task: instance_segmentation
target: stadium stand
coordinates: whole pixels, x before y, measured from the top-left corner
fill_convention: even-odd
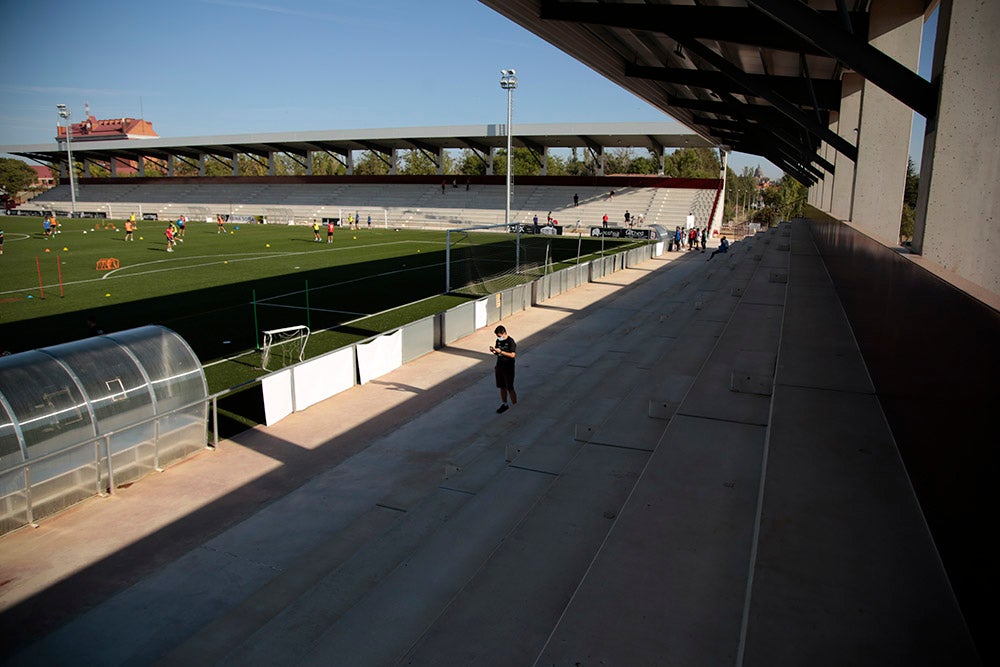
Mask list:
[[[168,220],[186,214],[191,220],[214,219],[216,213],[246,215],[277,216],[282,221],[306,222],[314,218],[339,217],[358,212],[365,221],[370,214],[375,224],[429,229],[503,223],[506,191],[502,185],[448,186],[442,191],[439,185],[400,183],[388,187],[375,183],[327,184],[251,183],[161,183],[134,184],[80,184],[77,195],[77,209],[119,219],[138,211]],[[647,225],[684,226],[688,213],[695,214],[695,227],[708,226],[716,194],[714,189],[624,187],[616,189],[614,198],[609,198],[609,187],[517,185],[512,189],[511,221],[529,223],[536,214],[543,223],[549,213],[563,226],[598,225],[606,213],[612,226],[624,225],[624,213],[628,209],[633,219],[642,214]],[[69,186],[61,185],[46,192],[22,207],[23,213],[70,209]],[[573,194],[579,195],[579,206],[573,206]]]
[[[496,391],[481,352],[491,337],[485,329],[270,429],[256,429],[111,503],[95,502],[57,520],[61,529],[17,532],[0,540],[0,553],[13,579],[6,595],[42,584],[34,576],[58,581],[6,615],[3,628],[16,664],[47,664],[69,655],[80,662],[187,664],[722,664],[771,665],[830,664],[977,664],[973,646],[835,291],[805,222],[774,229],[707,263],[701,253],[674,253],[567,293],[504,321],[519,342],[520,404],[499,419],[492,414]],[[37,553],[89,553],[51,561],[50,573],[39,575]],[[97,546],[92,535],[111,532]]]

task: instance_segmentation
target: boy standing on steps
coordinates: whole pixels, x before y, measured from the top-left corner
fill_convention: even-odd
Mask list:
[[[495,345],[490,347],[490,352],[494,354],[497,358],[495,369],[496,386],[500,391],[502,403],[496,411],[499,414],[508,410],[509,406],[507,402],[509,393],[512,405],[517,403],[517,395],[514,389],[516,342],[508,335],[504,326],[498,325],[495,330],[497,338]]]

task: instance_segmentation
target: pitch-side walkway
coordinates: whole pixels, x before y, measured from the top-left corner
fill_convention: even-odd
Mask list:
[[[504,321],[518,345],[518,406],[499,416],[491,369],[492,326],[268,428],[257,428],[104,499],[94,499],[41,524],[0,538],[0,656],[13,664],[663,665],[934,664],[975,664],[977,660],[828,276],[805,225],[782,226],[706,263],[707,253],[670,254],[566,293]]]

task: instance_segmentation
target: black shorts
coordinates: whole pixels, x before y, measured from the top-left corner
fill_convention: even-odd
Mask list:
[[[495,370],[496,388],[512,390],[514,385],[515,369],[515,365],[496,365]]]

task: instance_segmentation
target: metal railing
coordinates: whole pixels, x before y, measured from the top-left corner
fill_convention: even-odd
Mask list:
[[[165,419],[200,406],[210,405],[212,425],[211,441],[206,441],[206,446],[212,449],[218,448],[219,438],[218,415],[218,399],[230,393],[232,389],[223,391],[138,421],[125,427],[109,431],[82,441],[7,467],[0,471],[0,479],[12,477],[19,473],[23,476],[26,520],[27,525],[37,526],[32,495],[32,468],[69,455],[90,446],[94,447],[95,486],[93,495],[103,496],[115,494],[115,467],[113,461],[112,438],[153,423],[153,470],[162,471],[160,464],[160,424]],[[76,466],[60,474],[69,474],[83,466]],[[134,449],[146,443],[139,443],[123,451]],[[59,475],[35,482],[40,483],[54,479]],[[107,483],[102,485],[102,477],[107,474]],[[17,494],[16,489],[4,497]]]

